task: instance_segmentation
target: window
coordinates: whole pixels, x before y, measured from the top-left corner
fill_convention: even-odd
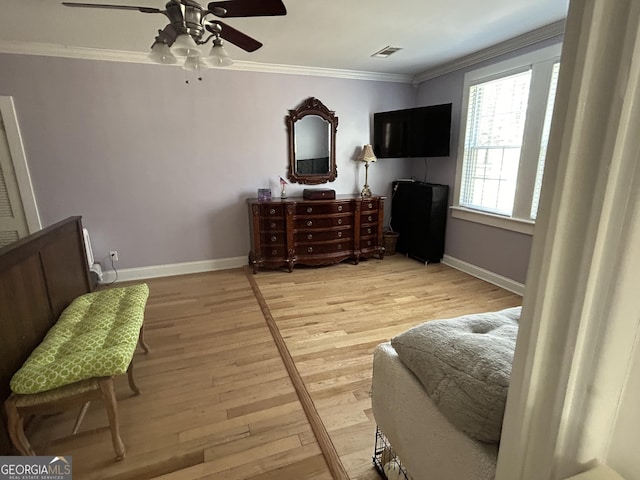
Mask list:
[[[456,195],[452,215],[456,217],[528,233],[532,232],[537,212],[560,63],[559,58],[560,46],[556,45],[517,58],[468,73],[465,77],[461,137],[456,184]]]
[[[557,87],[560,65],[557,61],[553,66],[551,82],[547,103],[544,122],[541,142],[536,175],[534,190],[530,215],[531,219],[536,219],[539,203],[539,199],[541,188],[547,148],[550,131],[551,122]]]

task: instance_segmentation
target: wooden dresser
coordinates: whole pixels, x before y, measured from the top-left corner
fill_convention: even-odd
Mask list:
[[[357,264],[360,258],[376,255],[380,258],[384,256],[383,237],[384,197],[376,196],[364,198],[358,195],[342,195],[330,200],[306,200],[301,197],[263,201],[249,198],[248,203],[250,219],[252,248],[249,254],[249,262],[255,274],[258,267],[275,268],[287,267],[291,272],[295,264],[312,265],[329,265],[350,258]]]

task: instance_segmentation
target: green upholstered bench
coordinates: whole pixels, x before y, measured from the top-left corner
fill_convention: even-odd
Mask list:
[[[45,413],[80,404],[83,405],[73,430],[76,434],[91,399],[103,399],[108,415],[117,460],[124,458],[125,449],[119,433],[113,376],[128,373],[129,384],[135,395],[140,393],[134,381],[132,357],[138,343],[147,354],[149,350],[144,341],[143,332],[144,309],[150,291],[145,283],[132,286],[108,289],[79,296],[67,307],[39,345],[12,378],[10,383],[12,394],[5,402],[10,436],[15,447],[24,455],[36,455],[24,433],[24,416]]]

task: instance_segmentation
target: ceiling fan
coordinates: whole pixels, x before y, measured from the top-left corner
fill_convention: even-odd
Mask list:
[[[171,22],[159,31],[151,48],[150,57],[158,63],[172,64],[177,62],[176,56],[186,57],[184,68],[188,70],[198,70],[205,66],[199,47],[212,39],[212,48],[208,57],[209,62],[218,66],[225,66],[233,63],[225,50],[221,38],[251,53],[262,47],[262,43],[225,23],[213,17],[221,18],[287,15],[286,7],[281,0],[227,0],[210,2],[206,9],[193,0],[168,0],[164,10],[151,7],[70,2],[61,2],[65,6],[72,7],[129,10],[153,14],[164,14]],[[211,34],[205,38],[205,30]]]

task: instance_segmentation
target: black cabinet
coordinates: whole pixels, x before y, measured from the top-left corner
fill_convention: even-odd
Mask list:
[[[449,187],[447,185],[433,184],[414,181],[394,181],[393,186],[393,193],[391,203],[391,226],[394,231],[399,233],[396,250],[423,262],[438,262],[443,258]]]

